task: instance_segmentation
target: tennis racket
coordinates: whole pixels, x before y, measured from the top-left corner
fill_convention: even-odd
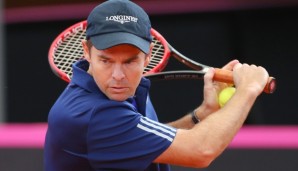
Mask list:
[[[180,53],[176,50],[166,41],[164,37],[155,30],[151,28],[151,33],[153,37],[153,47],[151,59],[149,65],[145,69],[143,75],[151,80],[162,80],[185,79],[203,79],[204,75],[208,70],[209,66],[199,63],[188,58]],[[71,26],[65,30],[55,39],[51,45],[49,50],[48,57],[49,63],[52,70],[56,75],[68,83],[71,79],[72,75],[72,64],[79,60],[83,58],[83,48],[81,42],[85,39],[86,35],[87,20],[75,24]],[[226,83],[233,84],[233,76],[231,71],[217,68],[216,67],[215,72],[214,80]],[[167,71],[163,71],[171,57],[173,57],[190,68],[193,70]],[[264,89],[264,93],[273,93],[276,88],[276,81],[274,77],[270,77]]]

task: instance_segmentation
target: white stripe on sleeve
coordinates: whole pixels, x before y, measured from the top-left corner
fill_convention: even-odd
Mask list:
[[[154,134],[161,137],[166,139],[171,142],[173,141],[173,138],[170,137],[164,134],[159,132],[156,130],[151,129],[144,126],[140,124],[138,124],[137,127],[143,130]]]
[[[147,132],[149,132],[159,136],[168,140],[172,142],[174,137],[175,137],[176,131],[177,130],[173,128],[162,124],[145,117],[143,117],[140,119],[140,123],[136,126],[139,128]]]

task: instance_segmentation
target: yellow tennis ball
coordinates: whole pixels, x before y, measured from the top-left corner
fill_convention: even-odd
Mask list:
[[[234,87],[228,87],[224,89],[219,93],[218,101],[221,108],[222,107],[223,107],[229,100],[234,94],[236,90]]]

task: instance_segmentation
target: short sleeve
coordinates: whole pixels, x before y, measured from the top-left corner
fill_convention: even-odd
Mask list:
[[[152,162],[152,161],[168,148],[172,142],[176,134],[176,129],[160,123],[143,116],[135,111],[130,105],[120,102],[116,102],[94,110],[90,123],[87,135],[88,155],[91,165],[96,170],[112,169],[129,170],[145,170]]]

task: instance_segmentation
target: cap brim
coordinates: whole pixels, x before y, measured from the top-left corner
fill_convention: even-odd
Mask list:
[[[90,37],[90,39],[95,48],[101,50],[105,49],[121,44],[130,44],[135,46],[145,53],[147,54],[149,53],[150,45],[150,41],[144,39],[133,34],[122,32],[117,32],[115,33],[111,33],[100,35]]]

